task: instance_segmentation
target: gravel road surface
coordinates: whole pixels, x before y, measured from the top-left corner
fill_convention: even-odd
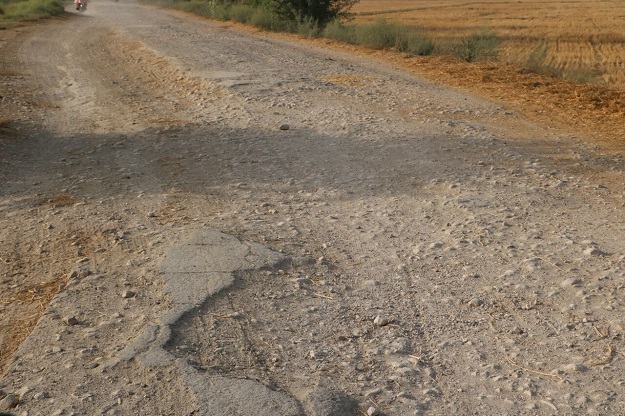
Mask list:
[[[61,20],[0,33],[1,104],[0,125],[0,365],[0,408],[22,415],[450,415],[625,414],[625,300],[625,162],[621,152],[608,151],[586,137],[543,127],[492,100],[465,94],[404,72],[388,63],[349,54],[303,40],[256,32],[126,1],[93,0],[84,14],[73,13]],[[29,330],[33,331],[11,356],[7,352]]]

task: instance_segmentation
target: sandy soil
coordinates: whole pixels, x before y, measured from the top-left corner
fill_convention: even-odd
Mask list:
[[[303,414],[314,415],[625,414],[623,290],[625,283],[624,161],[621,150],[591,140],[587,135],[532,121],[514,107],[426,81],[390,62],[309,43],[256,33],[131,3],[93,2],[86,13],[55,22],[0,33],[1,116],[0,123],[0,333],[2,406],[22,415],[158,414],[162,415]],[[227,274],[216,287],[201,283],[215,273]],[[230,256],[240,260],[227,267],[218,260]]]

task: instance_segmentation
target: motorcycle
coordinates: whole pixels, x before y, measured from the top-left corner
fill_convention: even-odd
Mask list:
[[[82,12],[86,10],[87,6],[88,0],[74,0],[74,3],[76,10]]]

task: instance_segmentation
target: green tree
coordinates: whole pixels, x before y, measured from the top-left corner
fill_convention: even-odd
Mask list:
[[[266,4],[270,10],[282,18],[299,23],[313,23],[322,28],[332,21],[351,18],[350,8],[359,1],[357,0],[266,0]]]

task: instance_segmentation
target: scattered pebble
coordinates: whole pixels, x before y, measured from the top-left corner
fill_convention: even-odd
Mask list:
[[[49,397],[47,392],[43,391],[39,392],[38,392],[33,395],[33,399],[37,400],[41,400]]]
[[[71,326],[80,324],[79,323],[79,321],[75,316],[71,315],[72,316],[66,316],[63,320],[66,324]]]
[[[469,306],[474,307],[478,307],[483,305],[484,303],[482,299],[478,298],[472,298],[468,303]]]
[[[367,409],[367,415],[370,416],[379,416],[380,414],[379,410],[376,408],[372,406]]]
[[[379,315],[374,318],[374,324],[378,326],[379,327],[385,326],[392,322],[392,320],[388,317]]]
[[[132,298],[136,296],[136,294],[134,291],[130,290],[124,290],[126,291],[122,292],[122,298],[129,299],[127,298]]]
[[[582,283],[582,279],[578,278],[567,278],[560,283],[561,288],[572,287],[577,287],[581,285]]]
[[[587,256],[605,256],[606,254],[605,252],[596,247],[589,247],[583,251],[583,254]]]

